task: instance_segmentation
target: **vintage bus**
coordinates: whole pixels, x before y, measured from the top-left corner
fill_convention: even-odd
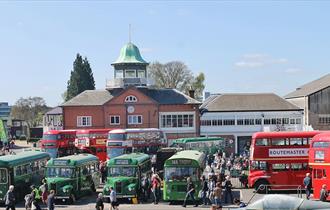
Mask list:
[[[51,158],[53,158],[65,156],[74,154],[76,150],[74,143],[76,136],[76,130],[49,130],[51,131],[44,132],[43,135],[42,139],[40,140],[40,144],[41,150],[50,154]]]
[[[171,146],[174,147],[179,147],[184,149],[185,150],[197,150],[205,153],[206,154],[214,154],[220,150],[224,151],[228,149],[230,147],[230,143],[226,141],[224,138],[218,137],[195,137],[193,138],[182,138],[174,140],[173,141]],[[231,143],[233,145],[231,145],[233,148],[234,144],[235,143]]]
[[[139,152],[151,155],[155,155],[159,148],[166,147],[167,145],[167,140],[164,134],[160,129],[154,128],[144,128],[140,129],[116,129],[109,132],[107,143],[107,158],[109,159],[125,154],[133,152]]]
[[[112,129],[81,129],[83,130],[78,130],[76,134],[77,136],[75,140],[75,146],[79,151],[81,153],[89,153],[94,155],[98,157],[100,160],[105,161],[106,159],[106,143],[108,135],[108,132]]]
[[[107,163],[107,180],[103,190],[105,197],[109,198],[109,193],[110,187],[113,187],[115,189],[118,198],[135,198],[139,199],[141,195],[138,193],[141,193],[141,181],[151,176],[151,160],[149,155],[141,153],[132,153],[123,155],[110,159]]]
[[[312,174],[311,178],[312,180],[313,194],[313,198],[315,199],[319,199],[320,197],[320,192],[323,184],[326,184],[328,188],[327,188],[329,191],[330,183],[329,175],[330,173],[330,132],[324,132],[326,133],[319,134],[313,137],[313,138],[310,144],[309,159],[309,164],[312,169]],[[328,197],[327,200],[330,200],[330,197]]]
[[[46,178],[48,185],[49,190],[55,190],[55,199],[66,201],[70,203],[74,203],[76,199],[87,194],[95,192],[100,183],[99,159],[95,156],[90,154],[78,154],[59,158],[51,159],[47,162],[46,169]]]
[[[164,173],[163,196],[163,200],[168,201],[176,201],[181,200],[181,201],[185,199],[187,182],[187,178],[190,176],[195,186],[195,198],[198,199],[198,193],[201,188],[201,183],[200,178],[203,173],[205,166],[205,154],[201,152],[194,150],[184,150],[186,151],[181,151],[177,153],[165,161],[164,168]]]
[[[4,204],[4,197],[10,185],[14,185],[15,187],[14,193],[17,201],[22,200],[26,194],[30,192],[30,187],[32,184],[36,185],[40,185],[41,181],[44,177],[45,171],[44,167],[50,158],[49,154],[45,152],[35,151],[28,151],[24,152],[21,152],[15,155],[6,155],[0,157],[0,202]]]
[[[306,173],[311,171],[308,165],[308,157],[309,143],[312,137],[313,137],[321,131],[309,131],[293,132],[258,132],[253,135],[250,150],[250,165],[248,179],[248,185],[263,193],[270,189],[297,189],[302,183]],[[258,187],[261,185],[266,185],[269,187]]]

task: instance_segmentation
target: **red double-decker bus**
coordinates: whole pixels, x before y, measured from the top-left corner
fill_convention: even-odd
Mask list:
[[[159,149],[168,146],[166,137],[164,133],[160,129],[156,128],[143,128],[139,129],[116,129],[109,132],[107,143],[107,157],[108,159],[116,157],[125,154],[133,152],[140,152],[151,155],[155,155]]]
[[[98,157],[100,160],[105,161],[107,156],[106,153],[106,143],[108,135],[108,132],[112,129],[81,129],[83,130],[78,130],[76,134],[75,144],[74,144],[77,149],[81,152],[86,152],[94,155]]]
[[[320,192],[323,184],[326,184],[329,191],[330,187],[330,181],[329,177],[330,171],[330,132],[324,132],[326,133],[319,134],[313,137],[313,138],[310,144],[309,159],[309,164],[312,169],[312,176],[313,198],[315,199],[319,199],[320,197]],[[330,197],[328,197],[327,200],[330,200]]]
[[[265,192],[267,188],[259,188],[260,185],[268,185],[267,189],[296,189],[301,185],[306,174],[311,171],[308,164],[308,157],[309,143],[312,137],[320,133],[320,131],[302,131],[300,132],[258,132],[253,135],[250,150],[250,164],[248,180],[248,186],[254,188],[260,192]]]
[[[74,144],[74,143],[76,136],[76,130],[49,130],[51,131],[44,132],[43,135],[42,139],[40,140],[40,144],[41,150],[46,152],[50,154],[51,158],[53,158],[65,156],[74,154],[76,150]]]

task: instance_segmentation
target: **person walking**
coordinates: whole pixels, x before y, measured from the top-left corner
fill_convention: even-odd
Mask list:
[[[99,193],[97,198],[96,201],[96,207],[95,205],[96,210],[104,210],[103,195],[102,193]]]
[[[43,179],[42,182],[43,183],[39,188],[39,189],[41,192],[41,198],[43,203],[46,204],[47,204],[48,194],[48,187],[46,179]]]
[[[34,186],[36,185],[31,185],[32,192],[31,190],[32,202],[31,209],[33,210],[37,210],[41,209],[40,204],[39,206],[39,202],[41,199],[41,195],[40,197],[39,189]]]
[[[188,177],[187,180],[187,192],[185,197],[184,202],[182,206],[185,207],[186,207],[186,203],[189,198],[191,198],[193,202],[194,203],[195,203],[194,207],[198,207],[198,204],[194,197],[195,189],[195,187],[191,179],[191,177]]]
[[[117,200],[117,196],[115,191],[112,186],[111,188],[110,186],[110,199],[111,205],[110,210],[114,209],[115,210],[119,210],[118,205],[119,207],[119,204]]]
[[[223,187],[225,188],[224,195],[225,199],[224,197],[225,203],[228,203],[227,200],[228,200],[227,198],[231,199],[228,201],[230,201],[229,203],[234,204],[233,203],[232,187],[232,184],[230,180],[230,176],[226,176],[226,178],[224,182]]]
[[[328,185],[324,184],[323,183],[322,188],[320,192],[320,201],[326,202],[327,200],[328,195],[327,186]]]
[[[305,186],[306,199],[309,200],[311,192],[312,186],[311,178],[310,177],[310,173],[306,173],[306,176],[303,181],[303,185]]]
[[[202,193],[201,197],[204,205],[208,205],[209,204],[208,193],[209,189],[208,187],[208,183],[204,175],[201,178],[202,183],[202,187],[201,191],[202,189],[201,193]]]
[[[213,195],[214,195],[214,203],[216,207],[216,209],[222,209],[222,204],[221,200],[222,196],[222,191],[221,184],[222,183],[218,182],[216,183],[216,187],[215,187]]]
[[[48,210],[54,210],[55,208],[55,192],[54,190],[50,190],[50,193],[47,197],[47,206]]]
[[[158,177],[157,178],[157,174],[153,174],[152,177],[152,188],[151,188],[153,196],[153,202],[154,204],[158,204],[159,198],[158,199],[159,192],[158,192],[160,184],[160,181]]]
[[[14,187],[15,186],[11,185],[10,184],[9,189],[6,194],[5,197],[5,202],[6,210],[12,209],[10,210],[15,210],[15,201],[16,201],[14,193]]]

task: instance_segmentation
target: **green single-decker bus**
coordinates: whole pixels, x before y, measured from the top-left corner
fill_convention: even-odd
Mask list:
[[[49,190],[55,190],[55,199],[64,201],[68,201],[70,203],[74,203],[76,199],[87,194],[95,192],[100,183],[99,159],[95,156],[90,154],[77,154],[58,158],[50,159],[47,164],[46,169],[46,178],[48,185]]]
[[[163,196],[163,200],[168,201],[181,201],[185,199],[187,186],[187,178],[190,177],[195,187],[195,197],[197,200],[198,193],[201,188],[201,183],[200,178],[203,172],[205,165],[205,154],[201,152],[194,150],[184,150],[186,151],[181,151],[175,154],[167,160],[165,161],[164,168],[164,175]]]

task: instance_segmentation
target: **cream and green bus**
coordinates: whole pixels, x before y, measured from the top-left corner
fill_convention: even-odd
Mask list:
[[[14,155],[10,155],[0,156],[0,202],[4,203],[3,199],[10,185],[15,185],[15,190],[14,190],[17,201],[22,200],[26,194],[30,192],[30,186],[33,185],[39,186],[41,184],[41,180],[44,178],[45,170],[44,166],[45,166],[50,157],[48,153],[44,152],[34,151],[26,151]]]
[[[184,150],[186,151],[181,151],[177,153],[165,161],[164,168],[164,175],[163,196],[163,200],[168,201],[181,201],[185,199],[186,192],[187,186],[187,178],[190,177],[195,187],[195,194],[196,192],[195,199],[198,193],[201,188],[201,183],[200,178],[202,174],[205,167],[205,154],[201,152],[194,150]]]

